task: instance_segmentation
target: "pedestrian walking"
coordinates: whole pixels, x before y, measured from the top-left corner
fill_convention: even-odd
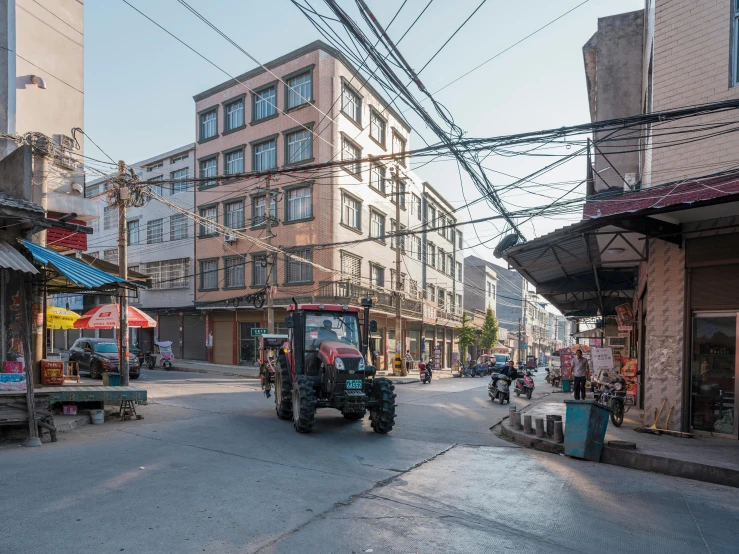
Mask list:
[[[572,369],[574,378],[574,398],[577,400],[586,400],[586,395],[585,382],[586,382],[588,371],[588,361],[583,356],[582,350],[578,349],[576,352],[576,357],[573,361]]]
[[[406,370],[410,371],[413,359],[409,349],[407,351],[405,356]]]

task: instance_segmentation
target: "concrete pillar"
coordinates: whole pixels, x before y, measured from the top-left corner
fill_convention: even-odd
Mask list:
[[[527,434],[532,434],[532,416],[530,415],[525,415],[523,416],[524,426],[524,432]]]
[[[535,421],[536,437],[541,438],[545,437],[544,424],[544,419],[542,418],[536,418]]]
[[[516,415],[517,410],[515,406],[510,406],[509,409],[509,421],[511,424],[513,427],[513,423],[517,414]]]
[[[554,421],[554,435],[553,437],[555,442],[560,443],[564,441],[563,429],[563,425],[562,421]]]

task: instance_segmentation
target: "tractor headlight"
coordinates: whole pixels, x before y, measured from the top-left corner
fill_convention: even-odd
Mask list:
[[[360,372],[364,372],[365,368],[365,363],[364,359],[360,359],[358,366],[358,371]]]
[[[616,382],[614,385],[615,390],[619,391],[622,390],[623,386],[624,385],[620,382]]]
[[[345,369],[344,363],[342,359],[337,357],[335,360],[335,364],[334,364],[336,369],[341,371]]]

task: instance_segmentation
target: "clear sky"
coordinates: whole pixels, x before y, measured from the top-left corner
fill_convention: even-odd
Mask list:
[[[194,141],[195,127],[193,95],[226,80],[226,76],[119,0],[89,0],[85,6],[85,130],[111,157],[132,163]],[[597,31],[597,18],[644,8],[644,0],[590,0],[570,14],[438,94],[437,99],[449,109],[458,125],[472,137],[487,137],[589,122],[581,46]],[[430,91],[434,91],[582,2],[578,0],[489,0],[420,76]],[[188,0],[191,5],[262,63],[322,37],[290,0]],[[132,4],[234,76],[256,67],[253,62],[187,11],[177,0],[129,0]],[[479,4],[480,0],[435,0],[399,47],[412,66],[419,69]],[[466,176],[460,179],[455,162],[438,162],[417,170],[420,176],[443,192],[452,205],[459,206],[480,195]],[[485,166],[516,176],[525,176],[552,159],[489,157]],[[521,228],[528,239],[581,219],[577,210],[565,218],[538,218]],[[429,1],[408,0],[388,33],[397,41]],[[577,159],[541,180],[547,182],[584,179],[585,163]],[[398,0],[366,0],[378,19],[386,25],[403,2]],[[465,227],[465,238],[472,245],[499,233],[491,222]],[[548,199],[514,191],[505,197],[510,209],[547,203]],[[491,209],[480,204],[458,215],[461,219],[491,216]],[[413,115],[406,112],[412,125],[430,142],[438,141]],[[496,241],[468,250],[491,260]],[[505,185],[513,179],[490,172],[494,185]],[[339,0],[349,14],[356,15],[354,1]],[[105,159],[88,140],[85,154]],[[317,0],[309,0],[320,12],[327,13],[325,5]],[[423,146],[422,140],[412,135],[410,149]]]

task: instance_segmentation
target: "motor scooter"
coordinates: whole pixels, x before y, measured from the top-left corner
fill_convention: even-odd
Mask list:
[[[431,383],[432,374],[431,370],[427,368],[426,364],[423,362],[419,362],[418,366],[420,379],[422,384]]]
[[[516,396],[520,396],[521,394],[525,394],[527,399],[531,399],[533,391],[535,387],[534,381],[530,370],[525,370],[522,377],[519,377],[515,380],[514,389]]]
[[[471,363],[459,369],[459,377],[476,377],[477,373],[476,367],[474,363]]]
[[[510,403],[510,386],[511,378],[505,375],[494,373],[491,381],[488,386],[488,393],[492,401],[499,400],[502,405],[505,402]]]
[[[547,375],[545,381],[549,383],[555,388],[559,388],[561,379],[561,377],[559,374],[559,368],[555,368],[551,370],[547,367]]]

